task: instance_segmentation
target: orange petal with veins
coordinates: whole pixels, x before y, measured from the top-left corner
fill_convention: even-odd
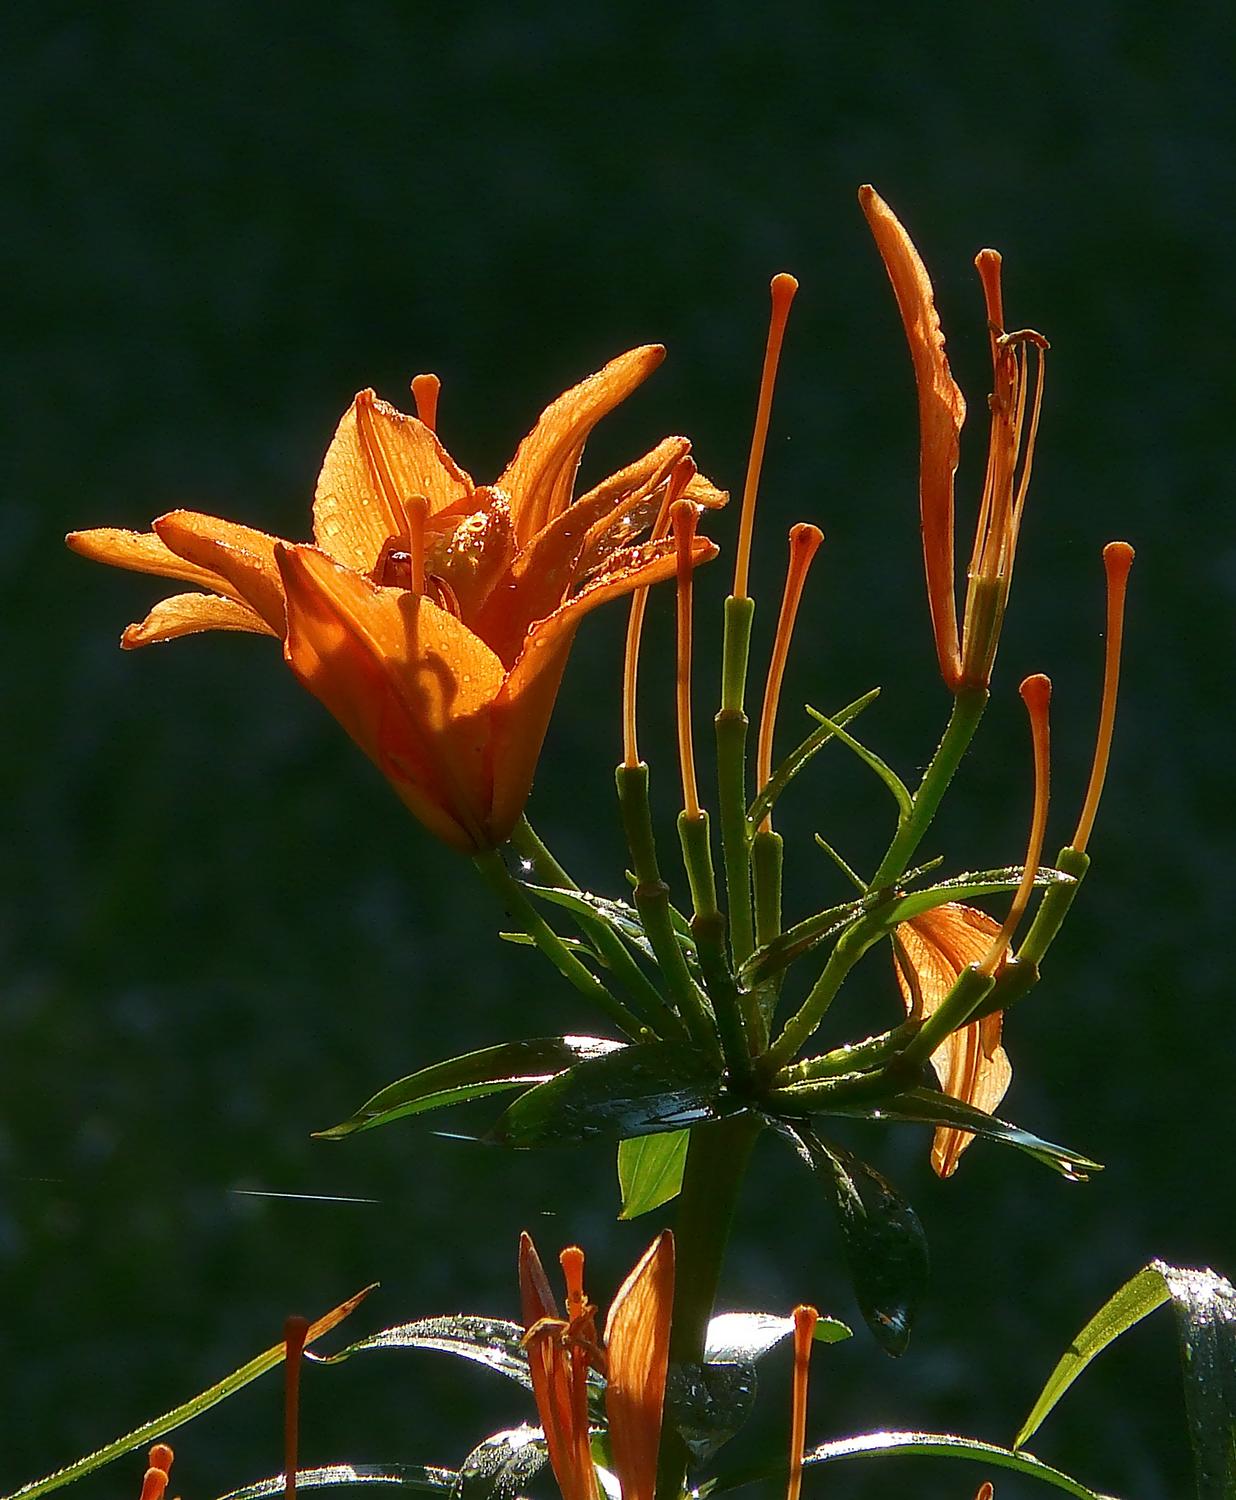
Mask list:
[[[652,1243],[625,1281],[611,1304],[605,1328],[607,1371],[606,1408],[614,1467],[621,1484],[622,1500],[654,1500],[667,1373],[675,1271],[673,1235],[665,1231]]]
[[[69,548],[80,556],[124,569],[184,581],[213,591],[232,592],[224,579],[211,569],[195,565],[174,553],[161,538],[152,532],[142,533],[116,528],[97,528],[69,533],[65,540]]]
[[[285,628],[284,592],[275,561],[276,538],[258,530],[201,513],[181,510],[159,517],[153,524],[155,532],[173,553],[221,578],[229,590],[256,611],[276,635],[282,638]]]
[[[133,649],[209,630],[245,631],[265,635],[276,634],[251,607],[236,600],[214,594],[191,593],[172,596],[157,603],[142,621],[128,626],[120,638],[123,649]]]

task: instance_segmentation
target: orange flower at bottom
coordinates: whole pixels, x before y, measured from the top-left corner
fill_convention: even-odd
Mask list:
[[[671,470],[690,450],[686,438],[670,438],[578,499],[572,495],[584,442],[596,422],[635,389],[663,359],[663,348],[649,345],[621,356],[550,404],[494,486],[477,486],[446,452],[432,428],[432,401],[423,403],[424,422],[362,391],[340,423],[319,476],[313,508],[314,545],[297,545],[209,515],[181,510],[162,516],[146,534],[107,528],[70,534],[69,547],[92,559],[185,582],[202,591],[166,598],[121,638],[131,648],[212,628],[276,635],[292,670],[386,775],[408,808],[442,841],[472,854],[506,841],[523,809],[575,631],[585,612],[608,600],[675,574],[673,543],[636,541],[655,518]],[[716,506],[726,497],[698,475],[686,491],[698,504]],[[716,546],[700,538],[695,561],[714,557]]]
[[[605,1404],[612,1461],[624,1500],[654,1500],[667,1371],[674,1282],[674,1240],[667,1230],[644,1253],[613,1299],[606,1322],[603,1345],[597,1334],[595,1306],[587,1301],[583,1287],[584,1253],[574,1246],[562,1252],[561,1260],[567,1284],[566,1318],[562,1318],[530,1235],[521,1235],[519,1258],[521,1301],[533,1391],[553,1471],[564,1500],[598,1500],[598,1481],[591,1453],[587,1375],[590,1366],[606,1376]]]
[[[986,956],[1001,926],[983,911],[951,902],[898,925],[894,945],[894,967],[909,1016],[918,1020],[932,1014],[950,991],[963,969]],[[994,1012],[951,1033],[932,1055],[930,1061],[945,1093],[992,1114],[1006,1094],[1012,1075],[1011,1064],[1001,1044],[1002,1013]],[[941,1126],[935,1132],[931,1156],[933,1168],[942,1179],[952,1175],[962,1153],[975,1138],[970,1132]]]

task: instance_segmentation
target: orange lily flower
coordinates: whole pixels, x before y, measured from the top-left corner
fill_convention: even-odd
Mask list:
[[[975,261],[984,290],[993,370],[988,460],[968,578],[962,630],[959,640],[954,583],[954,480],[967,404],[952,375],[930,279],[913,241],[882,198],[869,186],[862,187],[858,195],[896,296],[914,368],[920,419],[920,516],[929,604],[941,676],[951,691],[988,687],[1011,582],[1014,558],[1030,477],[1042,395],[1046,339],[1029,329],[1005,333],[999,253],[982,249]],[[1036,351],[1035,379],[1030,379],[1030,349]]]
[[[652,1243],[625,1280],[611,1304],[602,1341],[596,1332],[596,1307],[587,1300],[583,1287],[584,1255],[576,1246],[563,1251],[561,1259],[567,1286],[567,1317],[562,1319],[532,1239],[525,1232],[520,1239],[519,1266],[522,1312],[534,1395],[554,1475],[564,1500],[598,1500],[598,1483],[591,1453],[587,1375],[590,1366],[606,1376],[605,1400],[610,1449],[623,1500],[654,1500],[668,1361],[674,1282],[674,1241],[667,1230]]]
[[[360,392],[338,426],[318,480],[313,507],[313,544],[294,544],[216,517],[183,510],[163,515],[146,534],[107,528],[71,533],[67,544],[85,557],[191,584],[197,591],[167,597],[121,636],[129,649],[209,629],[248,631],[280,638],[288,665],[386,775],[408,808],[442,841],[471,854],[504,843],[522,812],[575,630],[584,614],[607,600],[675,575],[673,542],[637,542],[655,518],[671,470],[690,450],[688,439],[674,436],[575,500],[575,474],[590,429],[659,366],[665,350],[655,344],[623,354],[550,404],[494,485],[479,486],[450,457],[433,430],[438,382],[424,375],[412,383],[419,416],[406,415],[367,391]],[[685,491],[698,505],[719,506],[727,497],[698,475]],[[702,538],[694,545],[697,563],[716,555],[715,545]]]
[[[909,1016],[918,1020],[932,1014],[952,988],[963,969],[984,959],[1002,928],[986,913],[958,903],[948,903],[898,925],[894,942],[895,972]],[[1003,1013],[994,1012],[951,1033],[929,1059],[944,1092],[991,1114],[998,1106],[1011,1083],[1011,1064],[1001,1044]],[[961,1155],[974,1138],[971,1133],[951,1127],[936,1128],[931,1155],[933,1168],[942,1179],[953,1175]]]

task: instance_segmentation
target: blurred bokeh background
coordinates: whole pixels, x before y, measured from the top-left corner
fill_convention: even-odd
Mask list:
[[[922,1212],[934,1251],[934,1286],[908,1355],[894,1364],[865,1335],[820,1355],[812,1428],[820,1437],[884,1425],[963,1429],[1007,1442],[1065,1343],[1100,1302],[1153,1255],[1232,1272],[1231,619],[1236,583],[1231,429],[1232,33],[1225,3],[854,5],[459,4],[140,4],[29,6],[6,22],[4,467],[0,1076],[0,1490],[10,1490],[203,1387],[273,1340],[287,1312],[317,1313],[368,1281],[382,1281],[354,1331],[444,1310],[515,1312],[515,1234],[590,1245],[597,1292],[610,1290],[654,1226],[620,1224],[610,1151],[509,1155],[432,1133],[484,1125],[485,1111],[328,1144],[308,1139],[399,1074],[490,1040],[588,1027],[573,995],[531,954],[498,943],[496,913],[467,864],[433,845],[261,638],[210,636],[123,656],[115,639],[159,594],[155,582],[90,566],[63,550],[68,527],[146,522],[183,504],[301,537],[324,443],[355,390],[370,383],[398,402],[416,371],[441,373],[443,439],[478,478],[495,474],[547,399],[626,346],[665,341],[666,366],[596,437],[584,475],[600,476],[671,430],[690,433],[706,473],[740,486],[773,271],[800,276],[766,473],[756,565],[765,650],[791,521],[810,517],[826,530],[783,700],[787,742],[803,698],[827,708],[883,684],[865,733],[908,774],[927,759],[942,722],[916,544],[914,395],[896,309],[853,198],[871,180],[902,214],[928,260],[971,418],[959,491],[966,505],[981,476],[987,343],[971,256],[986,243],[1004,251],[1009,317],[1052,338],[1044,430],[993,708],[933,844],[959,869],[1019,858],[1029,806],[1029,748],[1015,683],[1030,669],[1055,677],[1056,842],[1070,831],[1089,762],[1101,658],[1101,543],[1125,535],[1138,546],[1120,731],[1090,881],[1041,988],[1007,1028],[1016,1075],[1005,1113],[1109,1164],[1084,1188],[981,1144],[947,1185],[928,1172],[925,1134],[854,1127],[844,1137],[896,1179]],[[474,1439],[530,1414],[516,1391],[434,1356],[389,1354],[308,1376],[303,1459],[459,1461]],[[1183,1493],[1189,1470],[1172,1331],[1163,1313],[1098,1364],[1034,1444],[1105,1491],[1155,1500]],[[531,805],[538,825],[585,883],[622,883],[610,774],[617,755],[621,607],[589,620],[578,641]],[[827,1211],[790,1155],[767,1143],[745,1197],[724,1290],[728,1304],[782,1308],[801,1298],[855,1321]],[[797,904],[839,899],[837,878],[810,842],[817,827],[862,863],[875,855],[888,810],[857,769],[832,755],[782,816]],[[180,1436],[176,1491],[199,1500],[280,1468],[277,1380],[270,1378]],[[923,1460],[828,1471],[815,1488],[836,1497],[971,1494],[981,1473]],[[674,808],[667,599],[653,610],[643,724],[667,814]],[[871,960],[841,1022],[891,1013],[892,976]],[[763,1436],[781,1440],[785,1369],[770,1368]],[[95,1496],[136,1494],[134,1458],[90,1482]],[[701,581],[701,621],[715,617],[729,565]]]

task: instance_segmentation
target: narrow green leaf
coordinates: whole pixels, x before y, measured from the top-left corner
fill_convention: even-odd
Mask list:
[[[833,725],[845,726],[879,697],[881,689],[875,688],[837,712],[829,723],[823,723],[801,742],[775,770],[767,783],[751,804],[747,816],[751,828],[757,827],[793,779],[810,761],[819,750],[835,736]]]
[[[651,1211],[674,1199],[681,1190],[690,1131],[682,1130],[627,1139],[618,1143],[617,1166],[622,1199],[620,1219],[629,1220]]]
[[[850,735],[840,724],[808,705],[807,713],[819,723],[830,730],[836,738],[872,769],[885,785],[895,800],[902,818],[908,818],[912,812],[913,800],[909,790],[892,769],[874,752]]]
[[[889,908],[887,920],[890,927],[948,903],[969,900],[1016,890],[1021,882],[1023,871],[1021,866],[1009,866],[998,869],[960,874],[921,890],[904,896]],[[1034,881],[1034,889],[1044,889],[1077,884],[1075,878],[1053,867],[1040,867]]]
[[[69,1465],[16,1490],[4,1500],[30,1500],[68,1484],[137,1449],[152,1443],[219,1403],[283,1361],[287,1348],[281,1340],[208,1389],[161,1416],[148,1421],[133,1431]],[[310,1325],[306,1335],[306,1343],[333,1329],[375,1288],[376,1283],[355,1295]]]
[[[473,1449],[461,1466],[456,1494],[460,1500],[517,1500],[523,1486],[539,1472],[548,1461],[542,1430],[522,1424],[516,1428],[494,1433]]]
[[[566,949],[582,959],[590,960],[604,967],[608,967],[603,956],[598,954],[591,946],[580,939],[567,936],[560,936],[560,940]],[[527,933],[515,931],[501,931],[497,934],[501,940],[517,946],[536,947],[535,940]]]
[[[411,1349],[444,1352],[482,1365],[531,1389],[527,1356],[522,1343],[525,1328],[513,1321],[476,1315],[461,1314],[434,1317],[394,1326],[359,1340],[331,1356],[308,1356],[316,1362],[331,1365],[341,1363],[359,1353],[376,1350]]]
[[[298,1470],[296,1476],[297,1491],[334,1487],[392,1487],[421,1492],[450,1494],[459,1481],[455,1470],[440,1467],[400,1464],[386,1465],[369,1464],[357,1465],[341,1463]],[[286,1478],[282,1473],[229,1492],[219,1500],[264,1500],[285,1494]]]
[[[628,902],[600,896],[590,892],[561,887],[552,887],[523,882],[524,888],[531,895],[586,919],[599,919],[624,941],[650,959],[654,957],[651,947],[644,933],[643,924],[635,907]]]
[[[1078,1378],[1093,1358],[1117,1337],[1168,1300],[1170,1294],[1162,1274],[1153,1266],[1148,1266],[1121,1287],[1083,1328],[1053,1370],[1012,1445],[1018,1450],[1032,1437],[1072,1383]]]
[[[345,1122],[314,1134],[317,1139],[338,1139],[412,1115],[544,1081],[583,1059],[599,1057],[621,1049],[621,1043],[595,1037],[563,1036],[522,1040],[499,1044],[429,1066],[382,1089]]]
[[[844,1438],[819,1445],[804,1456],[804,1467],[814,1467],[843,1460],[915,1455],[965,1460],[1011,1471],[1043,1482],[1080,1500],[1111,1500],[1027,1453],[1017,1452],[982,1441],[951,1434],[884,1431]],[[786,1470],[785,1461],[776,1464],[733,1471],[718,1477],[709,1493],[715,1495],[761,1481],[784,1481]]]
[[[520,1148],[606,1137],[614,1139],[676,1130],[722,1115],[722,1078],[711,1058],[693,1044],[661,1041],[633,1045],[582,1062],[522,1095],[498,1120],[487,1138],[495,1143]]]
[[[908,1346],[913,1320],[928,1277],[928,1252],[925,1234],[914,1210],[875,1169],[820,1137],[807,1125],[779,1120],[775,1125],[795,1146],[799,1154],[826,1189],[836,1211],[849,1270],[860,1311],[879,1345],[893,1357],[902,1354]]]
[[[1020,1127],[998,1119],[961,1100],[930,1088],[913,1088],[875,1106],[821,1105],[819,1112],[846,1117],[897,1123],[905,1123],[961,1128],[983,1138],[1017,1148],[1073,1181],[1085,1181],[1091,1173],[1103,1170],[1102,1165],[1066,1148],[1051,1143]],[[805,1093],[813,1087],[809,1084],[779,1090],[779,1097],[794,1095],[799,1087]]]

